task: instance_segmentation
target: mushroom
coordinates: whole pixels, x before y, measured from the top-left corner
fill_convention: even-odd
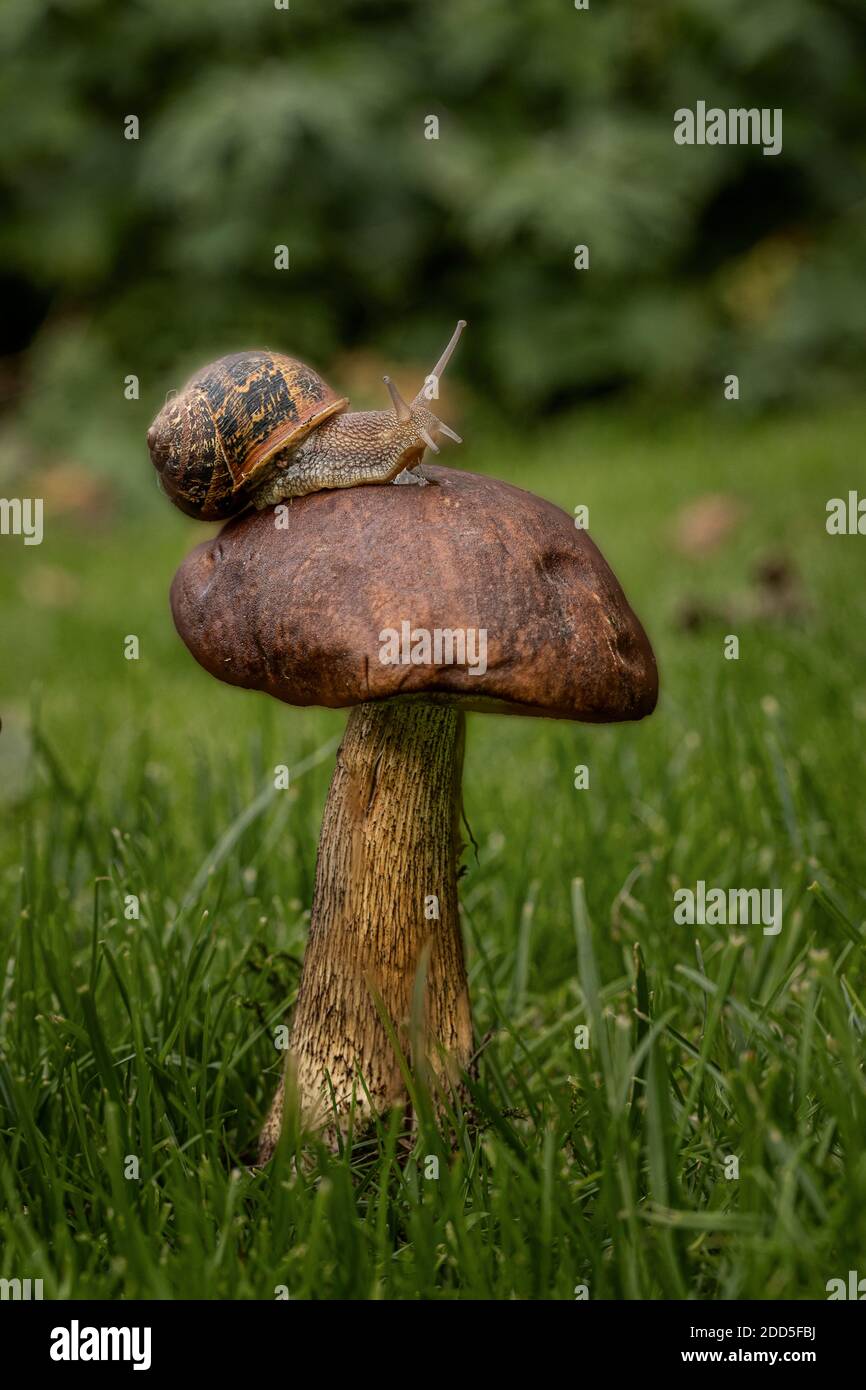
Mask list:
[[[323,816],[308,940],[287,1057],[307,1126],[345,1128],[350,1110],[358,1118],[408,1101],[394,1038],[410,1064],[442,1088],[457,1083],[473,1057],[473,1036],[457,894],[465,710],[599,722],[640,719],[654,710],[658,674],[650,644],[616,579],[587,533],[555,505],[491,477],[427,466],[428,487],[367,487],[312,493],[276,514],[273,509],[236,518],[185,558],[172,584],[171,603],[177,630],[200,665],[222,680],[301,706],[351,707]],[[260,1161],[272,1155],[284,1113],[282,1082],[261,1137]]]

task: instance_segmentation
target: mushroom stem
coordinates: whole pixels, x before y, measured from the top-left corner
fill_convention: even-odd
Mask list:
[[[346,1122],[354,1095],[355,1121],[408,1102],[404,1079],[380,1012],[392,1023],[402,1052],[417,1073],[428,1066],[443,1083],[456,1080],[472,1056],[472,1024],[458,912],[457,867],[462,847],[459,828],[465,716],[451,705],[412,699],[361,704],[351,711],[338,755],[322,822],[310,930],[291,1035],[286,1074],[293,1076],[301,1115],[309,1127],[333,1124],[333,1106]],[[266,1162],[276,1145],[282,1121],[285,1077],[279,1088],[261,1136],[259,1159]]]

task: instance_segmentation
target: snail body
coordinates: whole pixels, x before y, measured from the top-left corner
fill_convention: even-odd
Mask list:
[[[316,371],[290,356],[262,350],[235,354],[219,359],[194,375],[183,391],[168,400],[148,430],[148,447],[165,493],[185,512],[205,520],[222,520],[253,506],[260,509],[285,499],[324,489],[390,482],[421,461],[427,447],[437,452],[436,433],[461,440],[429,410],[426,385],[410,405],[403,400],[389,377],[385,378],[394,409],[383,411],[349,412],[347,398],[338,396]],[[438,381],[466,324],[461,319],[431,378]]]

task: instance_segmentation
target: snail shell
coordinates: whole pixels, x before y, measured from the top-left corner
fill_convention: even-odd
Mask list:
[[[148,448],[166,494],[185,512],[205,520],[220,520],[243,508],[245,496],[269,477],[279,454],[281,466],[285,466],[285,455],[321,422],[346,409],[349,401],[339,396],[312,368],[292,357],[267,351],[247,351],[223,357],[195,374],[181,393],[167,401],[148,431]]]

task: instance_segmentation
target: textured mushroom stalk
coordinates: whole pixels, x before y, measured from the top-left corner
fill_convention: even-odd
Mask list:
[[[457,708],[416,700],[361,704],[351,712],[338,756],[322,823],[310,931],[290,1043],[288,1074],[293,1077],[303,1118],[310,1127],[328,1124],[335,1105],[342,1121],[354,1102],[356,1118],[406,1102],[405,1083],[383,1016],[390,1021],[404,1057],[420,1076],[429,1068],[444,1085],[456,1082],[472,1056],[471,1017],[458,913],[457,866],[462,845],[459,833],[464,716]],[[282,1082],[261,1136],[260,1162],[269,1159],[280,1135],[284,1088]]]

